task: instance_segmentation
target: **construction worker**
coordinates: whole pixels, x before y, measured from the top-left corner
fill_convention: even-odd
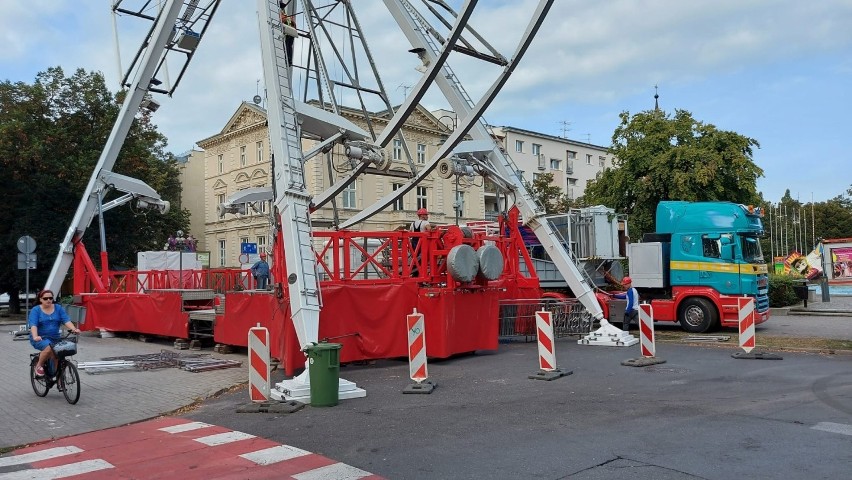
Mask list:
[[[428,220],[429,214],[427,208],[421,208],[417,210],[418,220],[414,221],[410,226],[409,230],[413,232],[430,232],[433,228]]]
[[[435,227],[431,225],[428,220],[429,214],[427,208],[419,208],[417,212],[418,219],[411,223],[408,231],[415,232],[431,232]],[[411,238],[411,243],[412,249],[416,254],[416,261],[412,267],[412,275],[417,277],[419,270],[418,266],[421,264],[422,259],[421,250],[417,248],[420,238],[415,236],[416,237]]]
[[[264,252],[260,252],[260,259],[250,268],[256,284],[256,289],[261,290],[265,290],[268,288],[268,284],[270,272],[269,266],[266,260],[267,254]]]
[[[622,329],[626,332],[629,331],[630,325],[634,320],[636,322],[638,327],[639,303],[639,295],[637,290],[632,287],[632,280],[629,276],[625,276],[622,280],[622,285],[625,289],[625,293],[614,294],[613,297],[621,299],[627,299]]]

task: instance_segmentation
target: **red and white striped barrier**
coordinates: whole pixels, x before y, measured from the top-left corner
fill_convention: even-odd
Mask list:
[[[639,342],[642,357],[621,361],[621,365],[633,367],[642,367],[665,363],[665,360],[656,356],[656,351],[653,307],[649,304],[640,304],[638,312],[639,326]]]
[[[558,368],[555,355],[554,330],[551,312],[544,310],[535,312],[536,322],[536,328],[538,344],[539,371],[527,378],[533,379],[546,380],[552,380],[574,373],[571,371],[564,371]]]
[[[249,367],[249,390],[251,402],[265,402],[269,400],[270,394],[270,358],[269,333],[267,328],[258,326],[250,329],[248,333]]]
[[[411,379],[419,383],[423,382],[428,377],[425,334],[424,314],[418,313],[415,308],[412,314],[407,315],[408,341],[408,353],[410,376]]]
[[[551,312],[542,310],[535,313],[538,345],[539,366],[542,371],[552,371],[556,370],[556,362],[554,346],[554,336]]]
[[[640,341],[641,352],[643,357],[655,357],[655,342],[654,321],[652,304],[639,304],[639,319]]]
[[[424,315],[415,308],[412,314],[407,315],[406,319],[408,335],[408,354],[410,378],[416,382],[403,389],[403,393],[419,393],[428,394],[432,392],[436,385],[434,383],[427,380],[428,376],[426,345]]]
[[[755,346],[755,308],[754,299],[750,297],[742,297],[738,298],[739,318],[739,345],[746,353],[750,353]]]

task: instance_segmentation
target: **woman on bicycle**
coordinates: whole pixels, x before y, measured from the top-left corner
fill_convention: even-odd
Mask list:
[[[31,310],[28,319],[28,324],[31,334],[30,343],[35,349],[40,351],[36,368],[36,376],[44,376],[44,364],[48,359],[52,359],[55,366],[57,358],[50,346],[60,340],[60,327],[63,323],[71,332],[76,333],[80,332],[75,326],[62,306],[54,303],[55,297],[51,290],[45,289],[38,293],[40,304]]]

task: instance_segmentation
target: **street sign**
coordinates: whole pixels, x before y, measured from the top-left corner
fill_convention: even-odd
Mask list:
[[[19,270],[32,269],[36,269],[37,254],[31,253],[18,253],[18,257],[17,257]]]
[[[257,254],[257,243],[242,243],[241,246],[241,253],[244,254]]]
[[[37,246],[35,241],[32,237],[28,236],[23,236],[18,239],[17,244],[19,252],[26,254],[31,254],[35,251]]]

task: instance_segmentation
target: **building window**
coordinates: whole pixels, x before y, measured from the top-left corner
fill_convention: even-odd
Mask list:
[[[592,165],[592,159],[593,155],[589,154],[587,154],[586,157],[586,161],[587,165]]]
[[[263,159],[263,143],[262,141],[258,141],[257,143],[256,141],[256,163],[262,163]]]
[[[454,206],[455,211],[456,211],[458,216],[463,217],[465,210],[465,200],[463,191],[457,192],[456,203]]]
[[[256,242],[258,247],[258,253],[265,252],[266,250],[266,237],[264,236],[259,236],[256,238]]]
[[[393,142],[393,147],[392,156],[393,160],[401,160],[402,158],[402,141],[398,139],[394,139]]]
[[[417,209],[424,208],[428,209],[427,198],[427,188],[418,186],[416,189],[416,193]]]
[[[418,164],[425,164],[426,162],[426,146],[427,145],[418,143],[417,145],[416,158]]]
[[[559,159],[551,158],[550,161],[550,168],[553,170],[560,170],[561,168],[561,162]]]
[[[520,140],[516,140],[515,143],[515,148],[516,152],[521,153],[523,153],[523,148],[524,142]]]
[[[258,208],[261,214],[266,214],[268,210],[267,207],[268,202],[267,200],[263,200],[258,202],[257,201]]]
[[[602,169],[603,168],[606,166],[606,157],[604,156],[599,156],[599,165]]]
[[[249,242],[249,238],[247,237],[241,237],[240,240],[240,244],[248,244]]]
[[[541,146],[542,145],[533,143],[531,146],[532,150],[532,154],[537,156],[541,154]]]
[[[577,179],[575,178],[568,178],[567,181],[569,186],[575,186],[577,183]]]
[[[215,195],[216,201],[216,206],[218,207],[220,205],[225,203],[225,194],[223,193],[219,194],[217,194]]]
[[[392,210],[396,211],[400,211],[404,210],[404,206],[403,197],[405,196],[400,196],[394,200],[392,206]],[[402,188],[404,184],[398,183],[392,183],[392,191],[396,191]]]
[[[226,266],[226,240],[220,240],[218,241],[219,249],[219,266],[222,267]]]
[[[566,151],[567,157],[567,159],[571,160],[577,158],[577,152],[568,150]]]
[[[219,154],[217,158],[217,170],[219,174],[225,173],[224,172],[224,156],[223,154]]]
[[[241,146],[240,149],[240,164],[241,168],[246,166],[246,146]]]
[[[347,208],[352,209],[356,208],[356,184],[353,180],[353,182],[346,186],[342,192],[342,202],[343,208]]]

